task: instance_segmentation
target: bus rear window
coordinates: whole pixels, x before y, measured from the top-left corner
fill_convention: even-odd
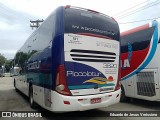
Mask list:
[[[80,9],[67,8],[66,10],[65,8],[65,33],[87,33],[99,35],[105,36],[115,40],[118,40],[119,42],[119,27],[116,21],[106,16],[100,15],[100,14],[89,11],[85,11]]]

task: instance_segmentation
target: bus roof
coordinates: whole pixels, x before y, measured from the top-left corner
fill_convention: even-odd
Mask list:
[[[149,23],[146,24],[135,28],[134,28],[121,33],[121,36],[123,36],[136,32],[149,28]]]
[[[87,9],[85,8],[79,7],[68,5],[64,6],[65,9],[69,8],[78,9],[91,12],[94,13],[96,13],[102,15],[111,19],[117,22],[116,19],[105,14],[99,12],[91,9]]]

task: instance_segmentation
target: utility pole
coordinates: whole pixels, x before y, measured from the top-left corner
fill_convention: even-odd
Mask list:
[[[43,20],[39,20],[39,19],[34,21],[30,20],[30,22],[33,24],[30,24],[30,26],[32,29],[33,31],[33,28],[37,28],[41,25],[39,24],[45,20],[41,19]]]

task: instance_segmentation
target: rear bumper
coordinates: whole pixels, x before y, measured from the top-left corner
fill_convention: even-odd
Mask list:
[[[105,107],[118,103],[120,99],[120,94],[121,90],[120,89],[118,90],[113,92],[101,94],[96,95],[80,96],[65,96],[58,93],[54,91],[52,91],[51,97],[52,103],[51,108],[52,106],[51,111],[57,112],[61,112],[78,111],[82,111],[86,110],[99,108],[104,107]],[[94,98],[101,98],[101,103],[99,103],[91,104],[90,100]],[[64,101],[67,101],[67,103],[69,102],[70,104],[64,104]],[[78,101],[78,99],[83,99],[83,101]]]

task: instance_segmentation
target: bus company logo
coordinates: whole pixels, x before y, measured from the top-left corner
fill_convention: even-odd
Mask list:
[[[28,66],[28,70],[39,69],[40,67],[41,61],[34,61],[36,62],[29,63]]]
[[[129,59],[123,59],[125,60],[120,60],[121,69],[122,67],[123,69],[129,67],[130,67],[130,63]]]
[[[117,64],[109,63],[104,63],[103,66],[103,68],[117,68]]]
[[[2,112],[2,117],[11,117],[11,112]]]
[[[129,42],[128,44],[128,59],[131,60],[132,58],[132,50],[133,52],[132,48],[133,49],[131,44]]]
[[[108,78],[98,77],[94,77],[90,79],[83,82],[84,83],[91,83],[102,84],[100,85],[105,84],[112,83],[114,80],[113,76],[109,76]]]
[[[97,72],[89,72],[91,71],[82,72],[68,71],[67,72],[67,76],[78,77],[92,76],[96,76],[94,77],[99,76],[103,73]]]
[[[33,117],[33,118],[38,117],[42,117],[41,113],[33,112],[2,112],[2,116],[0,116],[6,118],[7,117],[20,118]]]

